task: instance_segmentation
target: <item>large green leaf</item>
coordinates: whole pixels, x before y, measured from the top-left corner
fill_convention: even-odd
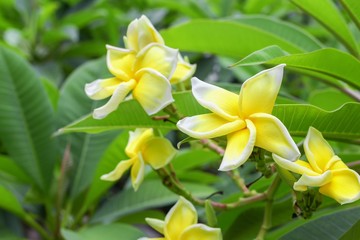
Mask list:
[[[26,213],[16,197],[15,196],[10,190],[5,187],[1,185],[0,186],[0,197],[1,195],[0,202],[0,208],[6,209],[8,211],[20,217],[22,217],[26,215]]]
[[[360,61],[351,55],[333,48],[328,48],[315,51],[308,53],[288,55],[288,54],[277,46],[271,46],[252,53],[232,66],[242,66],[262,64],[271,65],[271,66],[283,63],[287,64],[286,69],[292,70],[312,76],[315,78],[320,78],[336,86],[340,86],[338,80],[342,81],[360,90],[360,81],[358,77],[360,74]]]
[[[61,138],[61,144],[64,150],[67,144],[69,144],[71,149],[73,165],[71,171],[71,197],[75,197],[88,187],[93,178],[97,164],[105,150],[117,134],[117,132],[109,132],[95,135],[85,134],[73,134]],[[91,61],[78,68],[74,73],[70,75],[62,89],[58,108],[58,124],[61,126],[69,123],[92,111],[96,106],[105,103],[102,101],[94,101],[88,98],[84,91],[85,84],[100,78],[106,78],[109,74],[103,58],[102,59]]]
[[[328,0],[317,1],[309,0],[290,0],[300,8],[309,14],[317,20],[326,28],[338,38],[345,46],[351,52],[356,55],[359,55],[357,44],[355,40],[348,27],[344,18],[340,13],[333,2],[334,1]]]
[[[192,21],[161,31],[167,45],[182,50],[205,53],[212,53],[232,57],[241,58],[259,49],[272,45],[278,45],[285,50],[291,53],[297,53],[304,52],[304,44],[297,45],[301,40],[292,42],[289,37],[282,38],[288,34],[279,35],[263,29],[272,26],[273,27],[278,23],[275,21],[270,21],[264,26],[258,27],[258,23],[254,20],[241,23],[234,20],[192,20]],[[291,28],[287,24],[285,29],[289,34],[293,31],[297,31],[297,28]],[[302,36],[307,42],[311,42],[312,38],[306,38],[303,33],[299,33],[298,36]],[[306,50],[317,45],[314,40],[310,47],[306,47]],[[282,28],[283,24],[278,24],[278,28]]]
[[[340,1],[349,14],[352,19],[359,29],[360,29],[360,1],[356,0],[340,0]]]
[[[27,173],[35,185],[44,191],[48,190],[53,178],[53,171],[55,160],[55,145],[54,141],[51,137],[54,127],[54,117],[49,100],[41,83],[32,69],[24,60],[11,51],[0,46],[0,74],[1,78],[0,83],[0,138],[10,156],[23,171]]]
[[[22,183],[27,183],[31,182],[31,181],[28,176],[11,158],[4,156],[0,155],[0,171],[2,174],[9,175],[17,181],[24,182]]]
[[[143,182],[138,191],[136,192],[131,188],[125,190],[117,194],[107,201],[95,214],[90,220],[92,223],[99,222],[109,222],[119,218],[125,215],[149,208],[159,207],[165,205],[171,204],[177,200],[179,196],[173,193],[165,187],[162,184],[160,180],[149,180],[144,182]],[[200,197],[204,197],[208,196],[216,191],[214,188],[203,185],[195,184],[186,184],[187,189],[192,192],[194,196]]]

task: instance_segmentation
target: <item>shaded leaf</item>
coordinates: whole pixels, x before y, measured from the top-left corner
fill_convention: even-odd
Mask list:
[[[360,29],[360,2],[356,0],[340,0],[341,3],[349,14],[352,19],[359,29]]]

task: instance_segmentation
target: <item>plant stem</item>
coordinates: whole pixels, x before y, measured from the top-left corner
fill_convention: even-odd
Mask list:
[[[39,233],[43,239],[47,240],[51,240],[52,239],[42,226],[35,221],[30,215],[25,215],[23,219],[26,223]]]
[[[235,170],[229,171],[226,173],[232,178],[234,182],[243,192],[246,195],[250,193],[250,191],[246,185],[244,180],[245,179],[241,178],[239,171],[237,169],[233,169]]]

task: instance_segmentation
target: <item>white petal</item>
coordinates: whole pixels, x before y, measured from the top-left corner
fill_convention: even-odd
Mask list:
[[[331,171],[327,171],[322,174],[316,176],[302,175],[298,181],[294,183],[294,190],[299,191],[306,191],[308,187],[320,187],[329,183],[332,179],[332,175]]]

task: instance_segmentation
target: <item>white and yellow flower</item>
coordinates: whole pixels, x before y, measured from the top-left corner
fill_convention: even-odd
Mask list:
[[[334,154],[333,150],[319,131],[312,127],[310,127],[304,142],[304,150],[308,161],[298,160],[294,162],[288,160],[274,154],[273,157],[276,163],[281,167],[301,175],[297,182],[295,182],[293,188],[297,191],[306,191],[310,187],[318,187],[320,193],[334,199],[341,204],[350,203],[360,199],[360,177],[355,171],[348,168],[338,156]]]
[[[173,206],[167,214],[164,221],[157,219],[150,218],[146,218],[146,222],[153,228],[164,236],[159,238],[141,238],[141,240],[196,240],[222,240],[221,230],[218,228],[212,228],[205,225],[197,223],[198,222],[198,218],[196,210],[192,204],[189,201],[182,197],[180,197],[176,204]]]
[[[165,166],[169,163],[176,153],[176,151],[171,144],[166,138],[159,137],[154,135],[153,129],[136,129],[134,132],[130,131],[129,134],[129,139],[125,151],[129,159],[120,161],[119,163],[113,171],[107,174],[101,176],[101,180],[114,181],[120,179],[125,172],[131,167],[131,175],[132,185],[135,191],[138,189],[144,177],[145,169],[146,164],[150,165],[153,169],[158,169]]]
[[[226,171],[236,168],[243,164],[250,156],[255,146],[259,147],[283,157],[294,161],[300,154],[296,145],[282,122],[271,114],[282,80],[284,63],[268,70],[263,71],[245,81],[241,88],[239,95],[228,91],[221,88],[204,82],[196,78],[192,78],[192,92],[197,101],[204,107],[211,111],[211,113],[184,118],[177,123],[178,128],[183,132],[194,138],[203,139],[223,136],[227,135],[227,145],[223,159],[219,170]]]

